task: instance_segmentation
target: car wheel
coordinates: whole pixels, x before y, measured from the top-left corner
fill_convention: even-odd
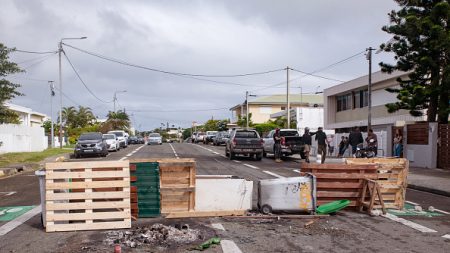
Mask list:
[[[261,153],[255,155],[255,160],[257,161],[261,161],[262,159],[263,154]]]
[[[264,150],[262,153],[262,156],[266,158],[267,156],[267,154]]]
[[[225,152],[225,156],[228,157],[229,155],[228,149],[226,147]]]
[[[271,206],[266,204],[267,205],[263,205],[261,208],[261,212],[264,214],[268,214],[272,213],[272,208]]]

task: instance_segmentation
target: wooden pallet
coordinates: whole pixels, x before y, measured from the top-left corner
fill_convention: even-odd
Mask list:
[[[171,159],[169,160],[159,160],[160,174],[161,207],[161,213],[170,213],[190,211],[194,211],[195,205],[195,185],[196,165],[194,160],[188,159]]]
[[[139,217],[138,198],[137,187],[135,186],[130,186],[130,200],[131,212],[131,216],[135,219],[137,219]],[[132,164],[129,165],[130,170],[130,174],[131,174],[136,171],[136,165]],[[130,182],[132,183],[137,181],[137,177],[135,176],[130,176]]]
[[[346,159],[346,164],[371,165],[377,165],[377,182],[380,186],[380,188],[386,208],[402,210],[404,206],[407,186],[407,176],[409,172],[409,161],[404,158],[374,158],[368,159],[354,158]]]
[[[363,189],[361,198],[359,202],[360,206],[359,207],[359,211],[362,212],[367,207],[367,211],[370,215],[372,212],[373,208],[381,208],[384,215],[385,214],[386,214],[385,204],[384,203],[383,198],[379,184],[374,180],[365,179],[363,185]],[[368,200],[366,199],[369,198]]]
[[[128,161],[104,161],[100,162],[80,162],[46,163],[46,194],[45,198],[46,222],[46,232],[106,229],[131,228],[130,197],[130,180],[129,165]]]
[[[302,164],[301,173],[311,173],[315,175],[317,180],[317,204],[320,205],[328,203],[337,200],[347,199],[351,201],[349,207],[355,207],[359,206],[359,202],[363,186],[364,179],[377,179],[376,169],[376,165],[357,165],[335,164],[317,164],[312,163],[308,164]]]

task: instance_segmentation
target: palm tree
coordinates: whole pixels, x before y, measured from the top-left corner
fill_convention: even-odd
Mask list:
[[[125,111],[120,110],[116,112],[110,111],[107,115],[107,121],[105,122],[111,130],[116,129],[120,129],[124,130],[130,127],[130,119],[128,115]]]
[[[66,126],[73,127],[75,124],[76,120],[77,110],[72,106],[68,107],[63,107],[62,112],[62,121]],[[58,116],[58,120],[59,122],[59,118]]]
[[[84,127],[90,125],[95,118],[91,108],[89,107],[87,107],[79,106],[78,111],[76,117],[76,121],[75,125],[78,127]]]

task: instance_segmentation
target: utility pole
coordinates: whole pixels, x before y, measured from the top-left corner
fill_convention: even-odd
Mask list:
[[[62,40],[61,40],[58,45],[59,66],[59,84],[60,98],[60,102],[59,121],[59,137],[60,149],[62,149],[62,111],[63,107],[62,92],[62,66],[61,62],[62,46]]]
[[[290,122],[291,118],[290,117],[290,106],[289,89],[289,68],[287,65],[286,70],[287,77],[286,88],[287,88],[286,91],[287,92],[286,97],[287,106],[286,107],[287,113],[286,111],[287,119],[287,127],[289,130],[290,126]]]
[[[54,142],[54,132],[53,115],[53,96],[55,96],[54,86],[53,81],[48,81],[49,85],[50,85],[51,95],[50,101],[51,109],[51,142],[51,147],[53,148],[55,147]]]
[[[372,126],[371,122],[372,118],[372,94],[372,51],[374,50],[376,50],[371,47],[367,48],[369,49],[365,49],[368,51],[366,56],[368,61],[369,61],[369,66],[368,85],[368,119],[367,132]]]
[[[117,93],[123,93],[127,92],[127,90],[117,91],[117,89],[114,93],[113,97],[114,107],[114,112],[116,112],[116,105],[117,97]]]
[[[246,128],[250,127],[249,126],[249,113],[248,109],[249,111],[248,104],[248,96],[249,92],[247,90],[246,93]]]

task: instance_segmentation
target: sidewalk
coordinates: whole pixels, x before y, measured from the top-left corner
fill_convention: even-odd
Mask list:
[[[419,168],[415,167],[410,167],[408,178],[408,188],[429,192],[450,197],[450,170],[436,169]]]

